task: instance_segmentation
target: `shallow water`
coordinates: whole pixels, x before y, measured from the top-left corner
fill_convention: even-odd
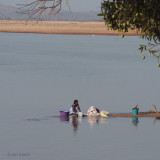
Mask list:
[[[88,36],[54,35],[24,34],[0,33],[0,110],[0,125],[1,129],[0,140],[0,159],[16,159],[47,160],[54,159],[58,160],[65,159],[82,159],[93,160],[106,158],[111,160],[120,159],[125,159],[129,160],[136,159],[145,159],[158,158],[159,148],[159,143],[160,121],[156,121],[152,118],[139,118],[138,121],[131,118],[84,118],[80,119],[74,118],[65,119],[59,116],[59,110],[68,110],[74,99],[78,99],[83,112],[86,112],[89,106],[93,105],[102,110],[106,110],[112,113],[126,112],[130,112],[132,106],[139,104],[142,111],[153,109],[152,104],[159,105],[159,93],[160,89],[159,84],[160,75],[157,66],[157,60],[148,55],[144,62],[138,50],[138,45],[143,42],[137,37],[129,37],[122,39],[116,36]]]

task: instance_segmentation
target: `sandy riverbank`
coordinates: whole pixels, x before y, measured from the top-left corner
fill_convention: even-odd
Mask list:
[[[26,33],[33,33],[52,34],[73,34],[92,35],[121,35],[121,33],[116,31],[111,30],[107,30],[104,22],[87,22],[69,21],[38,21],[40,22],[34,21],[24,21],[6,20],[0,20],[0,32],[7,32]],[[128,31],[130,32],[125,35],[140,35],[136,32],[138,31]]]

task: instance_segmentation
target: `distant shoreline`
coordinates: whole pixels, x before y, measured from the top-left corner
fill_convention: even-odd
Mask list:
[[[104,22],[90,22],[70,21],[38,21],[40,22],[34,21],[29,21],[9,20],[0,20],[0,32],[4,32],[21,33],[29,33],[48,34],[63,34],[82,35],[121,35],[122,33],[117,31],[109,30],[107,30],[107,29]],[[125,35],[130,36],[135,36],[142,35],[135,30],[134,31],[130,31],[127,33],[125,33]]]

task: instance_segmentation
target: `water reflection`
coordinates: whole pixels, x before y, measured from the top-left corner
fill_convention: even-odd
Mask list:
[[[63,122],[71,122],[71,123],[73,127],[73,132],[76,133],[77,133],[78,129],[79,122],[83,119],[80,119],[77,115],[73,115],[71,116],[60,116],[60,121]]]
[[[77,116],[73,115],[72,117],[71,115],[71,120],[73,128],[74,133],[77,133],[78,130],[79,120]]]
[[[88,119],[88,123],[92,126],[98,123],[99,123],[99,117],[97,116],[89,116]]]
[[[60,121],[63,122],[70,122],[70,124],[71,124],[73,128],[73,132],[76,133],[78,132],[78,127],[82,121],[87,120],[89,124],[93,127],[95,125],[100,123],[103,124],[107,124],[107,122],[108,118],[101,117],[97,116],[81,117],[76,116],[78,115],[73,115],[71,116],[60,116]]]
[[[60,116],[60,121],[63,122],[69,122],[69,116]]]
[[[139,122],[137,117],[133,117],[132,120],[132,122],[133,126],[137,126]]]
[[[104,117],[100,117],[100,119],[99,119],[101,124],[107,124],[107,122],[108,118]]]
[[[159,122],[160,121],[160,117],[155,117],[153,123],[154,125],[158,119]]]

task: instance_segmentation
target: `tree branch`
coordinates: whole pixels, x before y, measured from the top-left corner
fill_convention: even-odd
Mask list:
[[[47,16],[51,16],[55,14],[57,14],[61,11],[62,7],[62,2],[65,1],[68,6],[68,7],[71,12],[68,0],[35,0],[29,3],[23,4],[17,4],[21,7],[17,8],[19,9],[18,13],[25,14],[27,14],[30,18],[39,20],[40,18],[43,14],[47,17]]]

